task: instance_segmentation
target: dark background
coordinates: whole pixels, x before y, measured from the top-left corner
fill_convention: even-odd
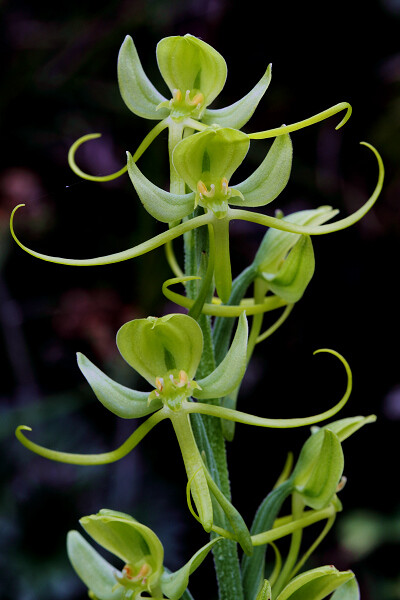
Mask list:
[[[161,248],[137,260],[109,266],[77,269],[37,261],[12,243],[8,230],[9,213],[15,204],[27,202],[16,218],[17,233],[25,244],[45,253],[78,258],[102,255],[126,249],[163,230],[142,208],[127,176],[105,185],[81,181],[69,170],[66,159],[69,145],[85,133],[101,132],[103,137],[81,149],[78,159],[84,170],[103,175],[122,167],[126,149],[133,151],[153,124],[131,114],[120,98],[116,78],[116,58],[125,34],[132,34],[147,74],[165,95],[167,91],[155,64],[155,45],[161,37],[190,32],[214,46],[228,61],[228,82],[214,106],[225,106],[243,96],[259,79],[269,62],[273,63],[273,82],[245,131],[250,132],[298,121],[344,100],[353,104],[354,114],[342,131],[333,130],[340,117],[293,134],[294,161],[292,178],[283,194],[266,212],[281,208],[286,212],[332,203],[344,216],[356,210],[371,194],[378,174],[374,157],[358,141],[372,142],[382,154],[387,172],[384,190],[374,210],[350,230],[313,239],[318,268],[306,294],[282,329],[259,347],[245,382],[240,408],[265,416],[309,415],[331,406],[342,393],[345,383],[342,370],[330,356],[311,357],[320,346],[334,348],[348,358],[354,373],[354,393],[341,416],[376,413],[379,420],[345,443],[347,485],[341,496],[346,511],[310,566],[333,563],[340,568],[353,568],[360,582],[363,600],[400,598],[399,550],[400,510],[397,488],[400,403],[398,288],[400,189],[400,97],[399,0],[317,3],[230,2],[222,0],[178,2],[144,0],[40,4],[15,0],[1,3],[2,13],[0,43],[3,56],[1,81],[2,157],[0,168],[1,317],[0,328],[1,391],[0,597],[5,600],[78,600],[87,594],[69,565],[65,550],[65,534],[82,516],[106,507],[128,512],[154,529],[164,543],[168,567],[179,568],[206,539],[187,513],[184,495],[184,473],[173,432],[162,424],[133,453],[119,463],[101,467],[76,467],[48,462],[19,446],[12,433],[17,424],[33,425],[32,437],[43,445],[74,452],[102,452],[118,446],[132,431],[134,424],[116,419],[97,403],[75,364],[75,351],[84,352],[109,375],[132,387],[142,385],[116,352],[115,333],[126,320],[176,310],[161,297],[161,283],[170,274]],[[229,453],[234,501],[250,524],[256,508],[278,476],[289,449],[297,452],[307,435],[306,431],[273,432],[239,426]],[[235,275],[251,261],[264,231],[260,226],[239,222],[232,226],[232,252]],[[159,185],[167,185],[166,134],[162,134],[141,160],[141,169]],[[215,598],[211,559],[191,580],[195,598]],[[243,174],[255,168],[267,151],[269,141],[253,143]]]

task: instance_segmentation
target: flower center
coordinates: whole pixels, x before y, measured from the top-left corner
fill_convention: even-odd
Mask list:
[[[199,385],[194,380],[190,380],[187,374],[184,370],[175,370],[167,371],[165,375],[157,377],[155,381],[156,389],[151,392],[148,399],[149,402],[156,398],[160,399],[166,405],[172,410],[176,411],[180,409],[183,401],[187,398],[191,396],[193,389],[200,389]]]
[[[198,90],[187,90],[183,93],[180,89],[174,89],[172,98],[168,102],[168,107],[171,111],[171,116],[177,118],[191,115],[195,118],[200,118],[202,112],[204,107],[205,99],[203,94]]]
[[[233,190],[228,186],[228,181],[226,177],[224,177],[214,182],[208,182],[208,185],[201,180],[198,181],[197,186],[196,202],[205,208],[211,209],[217,218],[223,218],[226,214],[228,207],[228,201],[232,194]]]
[[[144,591],[148,591],[148,580],[152,573],[152,568],[150,564],[146,562],[142,562],[137,565],[133,566],[127,563],[122,570],[122,576],[116,576],[117,581],[116,588],[120,586],[125,587],[125,593],[123,597],[126,599],[132,598],[134,593],[136,598],[138,593]]]

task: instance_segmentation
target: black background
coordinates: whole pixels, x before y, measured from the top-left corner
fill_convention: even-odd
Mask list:
[[[105,451],[115,447],[132,432],[132,423],[119,421],[95,402],[75,363],[75,351],[82,351],[118,381],[137,387],[142,384],[117,354],[114,342],[116,330],[128,319],[176,310],[161,297],[160,286],[169,273],[162,249],[136,260],[104,267],[75,269],[37,261],[13,245],[7,229],[11,207],[26,201],[16,219],[17,234],[29,246],[45,253],[79,258],[121,251],[164,229],[145,213],[127,177],[103,185],[79,180],[68,168],[66,157],[70,144],[85,133],[102,132],[102,139],[88,144],[78,155],[83,169],[101,175],[121,167],[127,149],[133,151],[153,124],[131,114],[119,96],[116,78],[116,58],[125,34],[133,36],[146,72],[163,94],[168,93],[156,67],[155,46],[163,36],[192,33],[214,46],[228,61],[228,80],[214,107],[227,105],[244,95],[261,76],[269,62],[273,63],[273,83],[244,131],[249,132],[298,121],[344,100],[353,104],[354,114],[343,130],[335,131],[338,117],[293,134],[294,158],[292,178],[280,198],[264,211],[270,215],[278,207],[287,212],[331,203],[345,215],[357,209],[371,194],[378,174],[374,157],[358,143],[365,140],[379,148],[386,166],[385,188],[375,208],[360,223],[346,231],[314,239],[317,271],[304,297],[280,331],[259,347],[246,377],[240,408],[256,414],[275,417],[313,414],[334,404],[346,385],[342,370],[330,356],[311,357],[315,348],[335,348],[349,360],[354,374],[354,392],[342,416],[377,413],[378,421],[345,443],[347,485],[341,496],[345,510],[335,531],[321,547],[314,565],[331,563],[356,570],[364,600],[400,598],[400,581],[397,563],[400,523],[398,493],[398,420],[400,416],[398,281],[400,189],[400,96],[399,1],[393,0],[333,4],[207,1],[200,2],[124,1],[66,3],[62,0],[51,5],[19,1],[3,2],[0,43],[4,57],[0,98],[2,122],[1,201],[1,326],[0,331],[1,391],[0,597],[9,600],[83,599],[86,593],[67,562],[64,545],[67,529],[78,527],[78,518],[104,507],[126,511],[153,528],[164,542],[167,566],[177,569],[207,539],[187,514],[184,495],[184,472],[174,436],[166,424],[153,431],[135,452],[116,465],[89,468],[55,464],[30,454],[13,439],[14,426],[23,423],[34,426],[32,437],[43,445],[76,452]],[[306,431],[265,431],[239,426],[229,452],[234,502],[250,524],[255,509],[278,477],[288,450],[298,451],[306,436]],[[260,226],[238,222],[232,226],[232,260],[235,275],[251,261],[264,232]],[[353,536],[363,536],[369,523],[379,523],[376,544],[364,555],[351,551],[340,523],[361,509],[371,514]],[[141,169],[159,185],[167,185],[166,134],[162,134],[142,159]],[[215,598],[211,559],[193,577],[191,588],[196,598]],[[269,146],[269,141],[255,142],[238,177],[256,168]]]

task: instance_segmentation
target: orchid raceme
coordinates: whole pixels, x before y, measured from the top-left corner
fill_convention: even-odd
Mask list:
[[[67,549],[70,561],[76,572],[88,588],[90,596],[102,600],[138,600],[143,597],[142,592],[149,595],[145,597],[160,599],[166,597],[172,600],[178,600],[187,588],[189,577],[201,564],[213,546],[223,538],[216,538],[201,548],[181,569],[172,573],[163,568],[164,550],[159,539],[152,530],[137,521],[129,515],[115,511],[103,509],[97,514],[84,517],[79,521],[87,533],[101,546],[123,562],[123,568],[119,570],[105,560],[85,539],[78,531],[70,531],[67,538]]]
[[[376,416],[346,418],[319,426],[343,409],[352,391],[352,372],[346,360],[336,351],[324,348],[314,354],[331,354],[345,367],[346,387],[340,401],[326,409],[323,389],[320,412],[309,417],[303,401],[298,401],[298,417],[287,414],[281,392],[274,399],[266,377],[258,412],[262,413],[267,400],[280,405],[283,419],[259,416],[236,410],[246,369],[258,344],[277,331],[303,296],[314,274],[316,260],[311,236],[341,231],[359,221],[374,205],[383,187],[384,167],[378,151],[368,143],[362,142],[375,156],[378,167],[377,183],[369,199],[351,215],[333,221],[339,211],[326,205],[285,215],[279,206],[274,217],[254,210],[272,203],[285,190],[292,169],[293,151],[290,133],[346,111],[336,130],[346,123],[353,109],[344,101],[305,120],[248,134],[240,130],[249,121],[271,82],[271,64],[252,90],[232,105],[219,109],[210,108],[224,86],[228,72],[224,58],[205,41],[190,35],[162,38],[157,47],[157,64],[169,92],[161,94],[146,76],[131,36],[125,38],[118,57],[118,84],[124,102],[131,113],[156,122],[121,169],[109,175],[90,175],[81,170],[74,159],[82,144],[100,137],[100,133],[84,135],[71,146],[67,161],[77,175],[94,182],[107,182],[127,172],[136,193],[147,212],[169,229],[131,248],[98,258],[68,259],[37,252],[24,246],[14,231],[15,207],[9,220],[12,237],[23,250],[41,260],[72,266],[106,265],[135,258],[164,245],[171,272],[161,289],[169,300],[188,310],[188,314],[173,312],[164,316],[135,319],[121,326],[115,340],[123,360],[148,383],[147,391],[136,391],[116,382],[81,353],[77,354],[78,367],[101,405],[121,419],[143,419],[117,449],[99,454],[77,454],[48,449],[30,440],[25,434],[32,429],[21,424],[15,434],[23,446],[50,460],[79,465],[110,464],[127,456],[160,421],[170,420],[185,467],[186,495],[189,511],[211,537],[178,572],[170,572],[164,564],[164,547],[154,531],[123,512],[104,510],[81,519],[80,524],[92,539],[121,562],[118,568],[109,563],[77,530],[68,533],[67,548],[71,564],[87,588],[91,600],[194,600],[188,589],[189,577],[211,550],[214,554],[219,600],[322,600],[333,594],[330,600],[359,600],[358,584],[351,570],[340,571],[330,564],[300,572],[333,525],[343,506],[338,496],[346,481],[342,442],[365,425],[374,421]],[[291,452],[273,489],[262,499],[250,529],[232,502],[225,440],[232,441],[236,423],[266,428],[284,429],[313,426],[295,462]],[[267,228],[251,263],[232,281],[229,229],[232,220],[249,221]],[[161,132],[168,133],[169,186],[162,190],[136,166],[140,158]],[[264,453],[244,445],[242,462],[246,488],[252,494],[248,465],[257,460],[256,476],[266,481],[275,467],[274,448],[267,439]],[[238,169],[247,158],[251,142],[275,137],[257,168],[243,182],[236,178]],[[276,310],[279,316],[263,331],[264,313]],[[172,241],[183,236],[183,257],[175,256]],[[273,549],[274,567],[268,574],[266,550]],[[165,447],[162,458],[167,474],[172,465]],[[174,284],[184,284],[185,296],[171,289]],[[289,543],[281,545],[279,539],[289,536]],[[282,507],[291,506],[282,517]],[[244,553],[239,562],[238,546]]]

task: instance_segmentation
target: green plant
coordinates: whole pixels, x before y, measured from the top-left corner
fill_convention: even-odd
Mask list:
[[[327,224],[338,212],[328,206],[272,217],[248,209],[264,206],[276,199],[288,183],[292,162],[290,133],[346,110],[339,129],[351,115],[351,106],[344,102],[299,123],[250,134],[241,132],[270,84],[271,66],[253,89],[237,103],[217,111],[208,108],[225,84],[226,64],[221,55],[203,41],[189,35],[164,38],[156,47],[160,71],[171,92],[170,100],[162,96],[147,79],[130,36],[124,40],[117,63],[120,90],[127,107],[140,117],[158,121],[132,156],[128,151],[126,166],[110,176],[97,177],[86,174],[76,165],[75,154],[80,145],[100,134],[83,135],[72,147],[68,158],[72,169],[81,177],[95,181],[108,181],[127,172],[145,209],[156,219],[168,225],[168,230],[124,252],[84,260],[59,258],[39,253],[24,246],[16,236],[13,221],[17,206],[11,216],[11,233],[20,247],[35,257],[58,264],[84,266],[108,264],[134,258],[163,245],[174,277],[164,282],[163,293],[189,312],[129,321],[117,333],[117,345],[122,356],[153,388],[148,392],[133,391],[112,380],[81,353],[77,364],[102,405],[122,419],[147,418],[118,449],[98,455],[71,454],[47,449],[31,441],[24,433],[31,428],[22,425],[15,432],[22,445],[51,460],[83,465],[111,463],[127,455],[161,420],[170,419],[177,438],[187,475],[187,503],[192,515],[212,537],[178,572],[170,573],[163,563],[163,548],[155,533],[126,514],[104,509],[81,520],[82,526],[93,539],[124,562],[122,570],[116,570],[77,532],[68,533],[68,552],[72,564],[93,598],[100,600],[138,598],[193,598],[187,588],[190,574],[197,569],[210,550],[214,553],[220,599],[251,600],[321,600],[331,594],[335,600],[358,598],[358,587],[352,572],[325,566],[298,573],[332,526],[342,506],[337,495],[344,485],[342,441],[376,418],[372,416],[336,420],[320,428],[315,425],[334,416],[345,405],[351,393],[352,375],[346,360],[334,350],[321,349],[341,360],[349,381],[342,399],[330,409],[309,417],[277,419],[258,417],[236,409],[241,382],[256,345],[276,331],[301,298],[314,273],[314,255],[311,236],[338,231],[355,223],[372,207],[382,189],[384,170],[378,151],[364,142],[377,158],[379,173],[377,185],[369,200],[351,216]],[[235,422],[274,429],[314,425],[294,467],[289,459],[274,489],[263,499],[250,530],[232,503],[225,443],[233,440]],[[235,219],[249,221],[269,227],[252,263],[232,282],[228,224]],[[170,175],[169,192],[155,186],[135,164],[154,139],[167,128]],[[276,138],[260,166],[245,180],[231,186],[230,179],[245,158],[252,140],[271,138]],[[324,529],[302,555],[303,529],[322,520]],[[184,235],[184,270],[178,265],[171,241]],[[283,309],[275,324],[262,333],[263,313]],[[268,545],[274,550],[275,568],[266,574],[265,556]],[[275,542],[290,535],[290,545],[283,557]],[[185,296],[171,290],[172,284],[184,284]],[[279,516],[285,501],[290,500],[290,515]],[[235,316],[240,318],[231,342]],[[244,297],[250,286],[254,288],[253,297]],[[239,562],[238,544],[244,552]],[[247,316],[252,318],[249,334]]]

